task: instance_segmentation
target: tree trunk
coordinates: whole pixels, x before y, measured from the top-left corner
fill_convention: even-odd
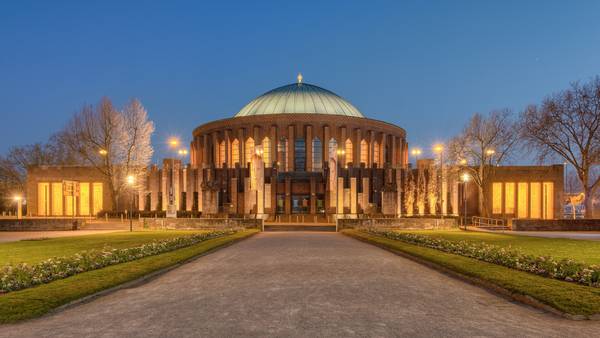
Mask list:
[[[487,213],[485,200],[484,191],[482,186],[478,185],[478,207],[479,215],[482,217],[488,217]]]
[[[593,207],[592,188],[586,184],[584,186],[585,200],[584,198],[585,210],[585,215],[584,215],[586,219],[590,219],[594,217],[593,214]]]

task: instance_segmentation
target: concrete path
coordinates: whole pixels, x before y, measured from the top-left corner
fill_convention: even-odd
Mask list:
[[[357,337],[408,336],[412,337],[457,336],[492,336],[503,337],[526,336],[562,337],[595,336],[600,332],[600,322],[579,322],[563,319],[505,300],[474,286],[467,284],[375,247],[335,233],[294,233],[275,232],[260,234],[234,245],[198,259],[141,286],[120,291],[50,316],[16,325],[0,327],[0,337],[258,337],[275,336],[316,337],[332,336]]]
[[[67,237],[87,235],[96,234],[102,234],[120,231],[123,230],[79,230],[75,231],[21,231],[17,232],[7,231],[0,231],[0,243],[11,242],[25,240],[48,238],[52,238]]]

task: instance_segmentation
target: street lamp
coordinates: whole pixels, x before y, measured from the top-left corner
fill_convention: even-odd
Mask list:
[[[467,173],[463,173],[461,177],[463,184],[463,190],[464,210],[464,227],[466,231],[467,229],[467,191],[468,183],[471,178],[469,174]]]
[[[179,156],[183,156],[182,157],[188,154],[188,150],[186,149],[179,149],[177,152]]]
[[[173,149],[178,147],[180,143],[180,140],[176,137],[170,137],[167,141],[167,143],[171,149],[172,147]]]
[[[23,198],[19,195],[17,195],[13,198],[17,204],[17,219],[22,219],[22,206]]]
[[[486,153],[487,156],[489,156],[489,163],[491,167],[492,164],[492,158],[495,153],[495,150],[493,149],[487,149],[485,153]]]
[[[440,172],[441,188],[439,189],[440,201],[440,206],[442,218],[444,217],[444,188],[445,184],[444,177],[444,166],[443,157],[444,147],[442,144],[438,144],[433,147],[433,151],[438,154],[439,154],[440,168]]]
[[[101,149],[97,152],[102,156],[106,156],[108,153],[109,152],[105,149]]]
[[[132,192],[131,197],[130,209],[129,213],[130,223],[130,232],[132,232],[132,214],[134,206],[134,190],[133,188],[135,184],[135,177],[132,175],[128,175],[127,178],[127,184],[130,188]]]
[[[411,153],[415,158],[415,167],[417,166],[418,156],[422,153],[421,149],[416,148],[412,150]]]

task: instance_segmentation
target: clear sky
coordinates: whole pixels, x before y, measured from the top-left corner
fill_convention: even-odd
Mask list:
[[[132,97],[140,98],[156,125],[155,142],[158,158],[168,155],[163,142],[170,135],[178,135],[188,143],[193,128],[208,121],[232,116],[250,100],[268,90],[295,81],[297,72],[302,72],[305,81],[329,89],[347,99],[369,117],[394,123],[406,129],[410,144],[429,149],[434,142],[448,138],[458,132],[472,113],[507,107],[519,112],[526,104],[539,102],[544,95],[565,88],[573,80],[586,80],[600,73],[600,1],[338,1],[223,1],[203,2],[97,1],[3,1],[0,5],[0,154],[11,146],[46,140],[50,134],[62,128],[71,115],[86,103],[95,103],[103,96],[109,96],[119,107]]]

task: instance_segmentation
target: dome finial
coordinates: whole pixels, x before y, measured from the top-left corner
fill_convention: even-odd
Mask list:
[[[303,79],[303,77],[301,73],[298,73],[297,79],[297,83],[300,84],[302,83]]]

